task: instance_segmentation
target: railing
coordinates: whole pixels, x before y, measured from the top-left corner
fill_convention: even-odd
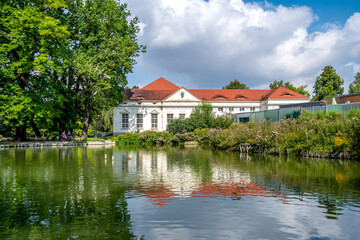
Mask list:
[[[350,103],[346,104],[341,104],[321,106],[303,107],[279,108],[281,109],[268,110],[256,112],[250,112],[237,114],[237,121],[240,122],[239,118],[247,118],[251,121],[262,122],[265,120],[272,121],[274,122],[289,118],[297,118],[301,115],[303,111],[316,112],[322,111],[327,113],[333,111],[337,111],[342,112],[345,114],[350,111],[354,109],[360,109],[360,103]]]

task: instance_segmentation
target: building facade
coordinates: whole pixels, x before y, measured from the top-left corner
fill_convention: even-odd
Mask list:
[[[168,123],[175,119],[188,118],[191,114],[194,108],[199,105],[204,101],[211,104],[215,115],[232,115],[243,112],[251,112],[263,110],[277,109],[281,105],[308,102],[309,98],[283,87],[270,90],[248,90],[226,89],[188,89],[176,86],[162,77],[140,89],[129,89],[125,91],[125,102],[117,107],[113,108],[113,131],[115,136],[124,133],[150,130],[161,131],[166,130]]]

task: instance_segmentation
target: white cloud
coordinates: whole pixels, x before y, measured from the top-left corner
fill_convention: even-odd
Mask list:
[[[174,74],[185,76],[192,83],[188,87],[211,88],[220,88],[235,78],[253,87],[268,85],[271,81],[280,79],[297,84],[296,79],[301,79],[303,84],[313,85],[317,74],[326,65],[343,66],[347,63],[360,61],[360,14],[356,13],[348,19],[344,27],[328,23],[328,29],[324,32],[308,33],[307,29],[318,18],[309,7],[293,7],[275,6],[266,2],[262,5],[254,3],[245,3],[240,0],[212,0],[208,2],[201,0],[132,0],[128,2],[128,7],[134,15],[138,16],[142,24],[141,43],[147,45],[147,52],[140,59],[141,67],[163,76],[163,73]]]
[[[353,62],[350,62],[345,65],[347,67],[352,67],[354,75],[355,74],[357,74],[355,73],[360,72],[360,64],[357,64]]]

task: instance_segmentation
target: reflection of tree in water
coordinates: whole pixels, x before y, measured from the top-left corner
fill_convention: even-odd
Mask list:
[[[65,161],[61,160],[59,149],[49,149],[39,152],[33,149],[27,149],[19,152],[15,150],[15,159],[10,159],[0,165],[0,175],[2,176],[0,184],[0,238],[25,239],[52,239],[56,238],[63,239],[78,238],[85,239],[89,238],[94,239],[114,238],[119,239],[130,239],[135,238],[132,229],[130,215],[127,208],[127,204],[124,194],[125,188],[113,184],[112,176],[111,161],[104,161],[104,153],[110,160],[112,152],[106,150],[102,151],[83,148],[74,148],[73,151],[66,152],[72,156]]]

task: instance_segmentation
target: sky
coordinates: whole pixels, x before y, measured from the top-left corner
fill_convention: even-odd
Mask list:
[[[270,0],[266,1],[232,0],[125,0],[132,15],[139,18],[140,33],[138,37],[139,43],[147,46],[147,51],[138,58],[132,73],[128,75],[128,85],[131,87],[135,85],[142,87],[155,80],[162,77],[179,86],[203,89],[219,89],[236,79],[254,89],[268,89],[271,82],[275,80],[285,80],[296,86],[307,84],[311,93],[317,76],[321,73],[324,66],[332,65],[343,80],[346,94],[348,90],[348,86],[354,79],[356,72],[360,72],[360,0]]]

